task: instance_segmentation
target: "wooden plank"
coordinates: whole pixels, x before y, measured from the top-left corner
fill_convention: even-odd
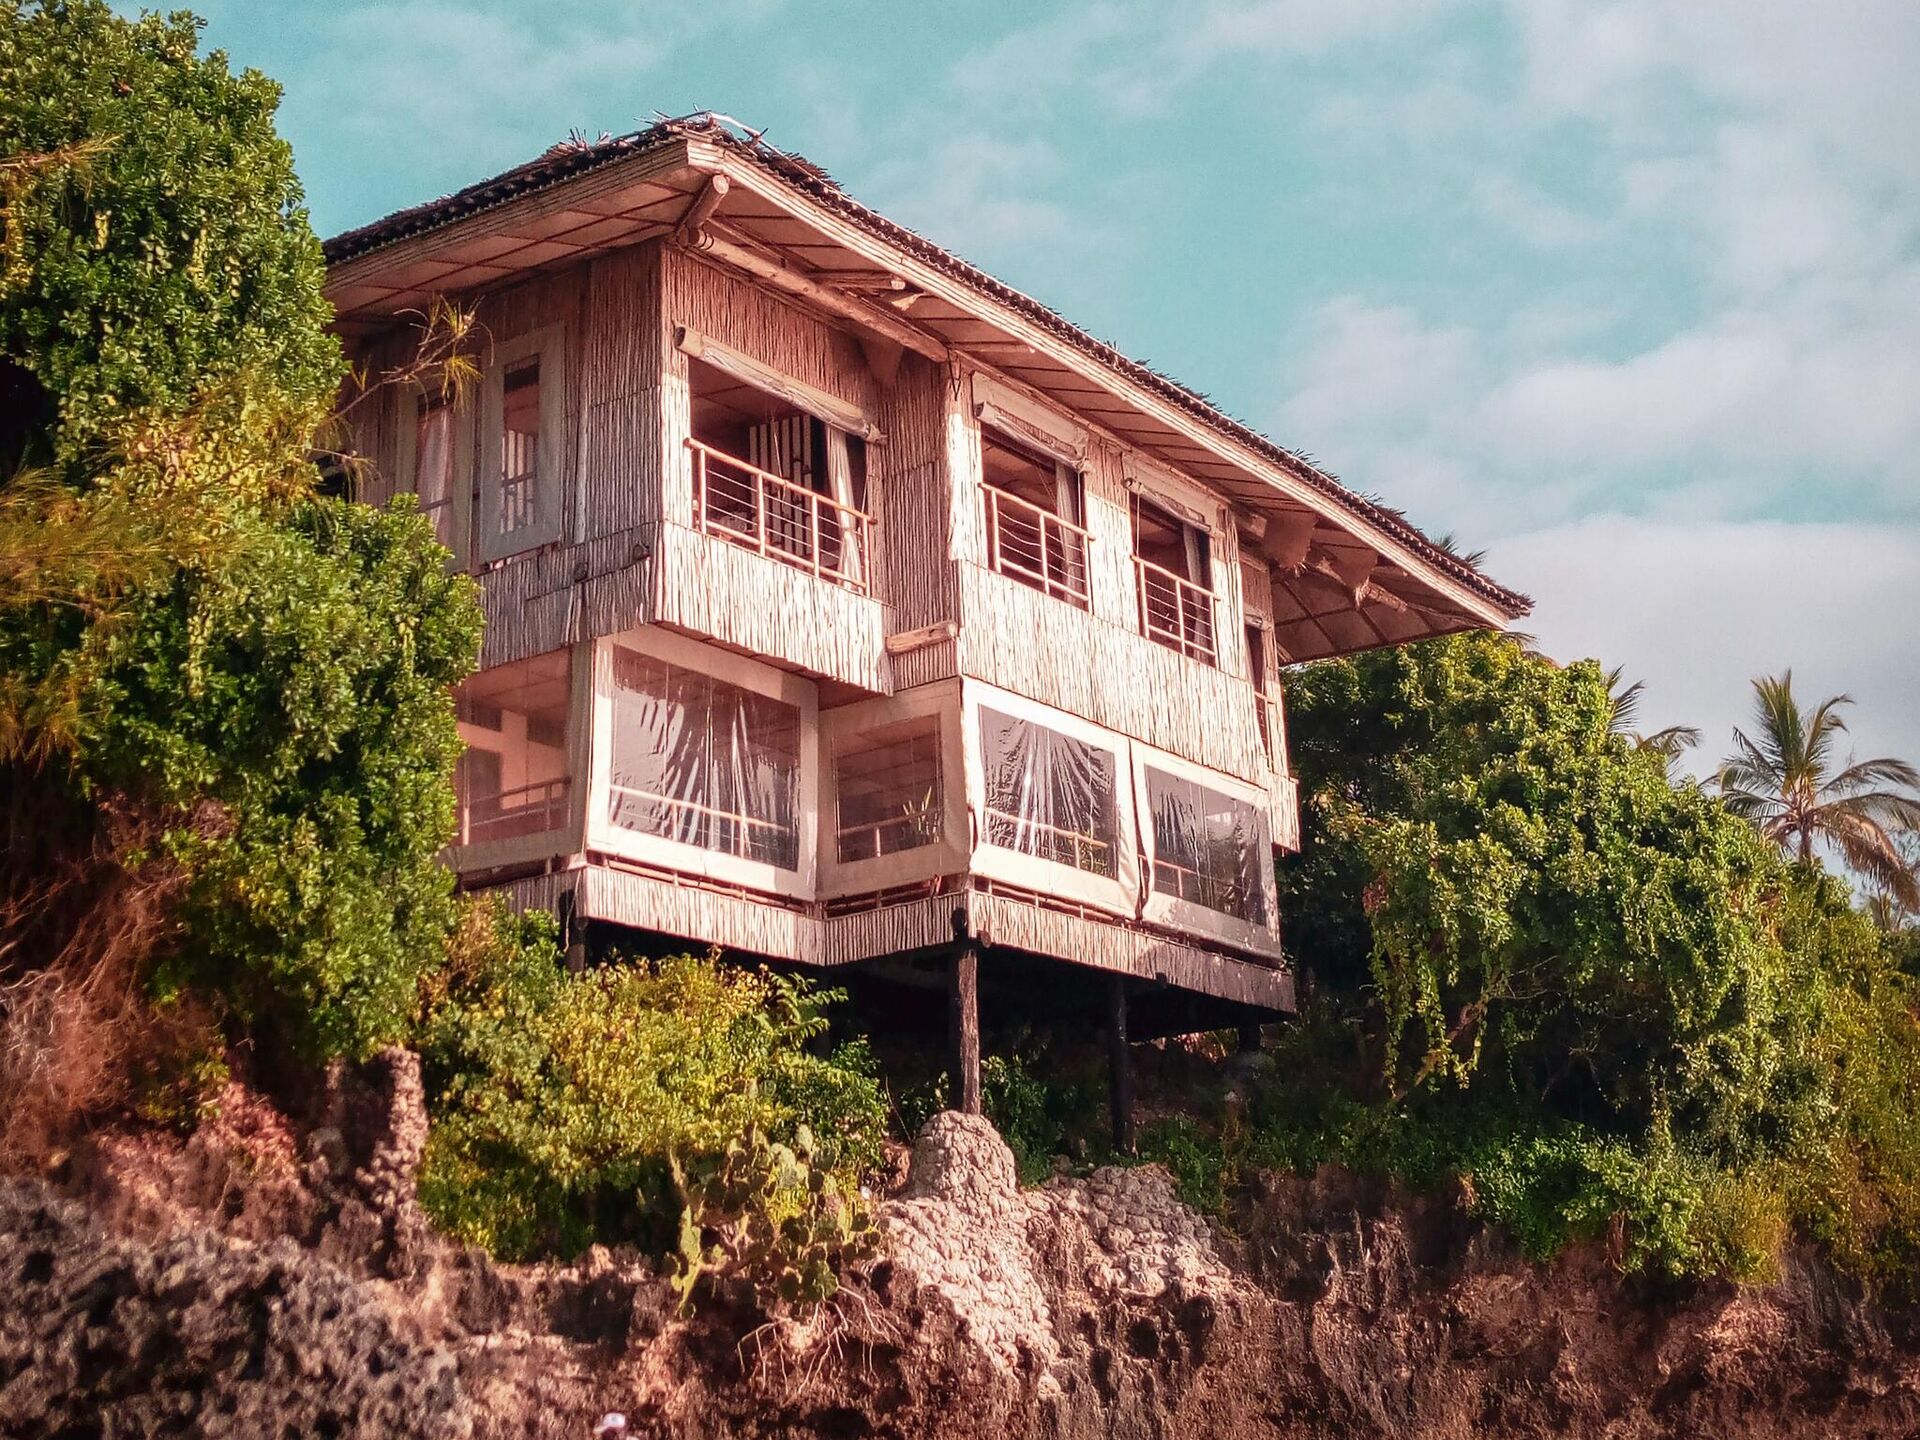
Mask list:
[[[1125,976],[1115,974],[1108,979],[1108,1009],[1109,1110],[1114,1148],[1121,1154],[1130,1156],[1135,1149],[1134,1103],[1128,1025],[1128,982]]]
[[[955,912],[955,951],[949,974],[949,1105],[967,1115],[981,1114],[980,1075],[980,1044],[978,1002],[978,951],[966,931],[965,910]]]

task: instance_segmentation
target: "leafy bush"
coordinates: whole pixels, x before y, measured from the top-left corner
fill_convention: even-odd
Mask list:
[[[820,1167],[809,1127],[798,1126],[792,1146],[769,1140],[756,1122],[718,1156],[699,1157],[684,1165],[674,1156],[673,1177],[682,1205],[678,1245],[673,1260],[673,1283],[683,1313],[690,1313],[698,1286],[734,1280],[746,1283],[762,1309],[820,1303],[837,1293],[841,1271],[874,1255],[879,1238],[861,1196],[836,1175]]]
[[[428,523],[315,498],[314,452],[345,369],[322,291],[323,269],[285,143],[274,133],[275,86],[200,50],[192,17],[124,19],[99,0],[0,1],[0,786],[10,808],[0,872],[0,982],[32,1004],[9,1006],[0,1042],[9,1070],[52,1075],[61,1037],[80,1028],[97,1058],[24,1107],[47,1135],[87,1113],[153,1098],[142,1069],[165,1065],[171,1013],[251,1031],[263,1056],[357,1054],[403,1033],[419,971],[437,961],[454,911],[435,854],[449,833],[455,733],[449,687],[472,666],[481,622],[468,582],[448,576]]]
[[[847,1195],[880,1157],[886,1116],[864,1047],[813,1054],[826,1029],[825,1009],[841,997],[795,979],[720,965],[714,957],[679,956],[650,966],[613,964],[576,976],[562,970],[553,921],[477,905],[447,968],[426,981],[419,1039],[433,1125],[418,1184],[423,1203],[444,1229],[505,1258],[572,1254],[596,1240],[630,1239],[659,1251],[670,1249],[679,1208],[670,1166],[676,1158],[693,1173],[756,1129],[789,1148],[808,1130],[810,1163]]]
[[[1139,1132],[1136,1159],[1141,1163],[1160,1163],[1168,1169],[1181,1200],[1198,1211],[1220,1215],[1239,1177],[1238,1132],[1230,1123],[1224,1135],[1211,1134],[1190,1116],[1169,1116],[1148,1124]]]
[[[1330,1160],[1425,1188],[1458,1176],[1479,1213],[1509,1228],[1531,1254],[1548,1255],[1571,1239],[1608,1235],[1626,1268],[1672,1275],[1765,1274],[1789,1223],[1828,1242],[1856,1268],[1891,1278],[1920,1236],[1919,1047],[1908,984],[1885,941],[1818,867],[1789,864],[1746,823],[1614,732],[1607,678],[1590,661],[1560,668],[1494,636],[1462,637],[1307,667],[1291,685],[1293,743],[1305,798],[1302,854],[1281,867],[1292,948],[1319,991],[1254,1100],[1254,1156],[1300,1168]]]

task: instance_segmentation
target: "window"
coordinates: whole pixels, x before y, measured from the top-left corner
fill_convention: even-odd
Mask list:
[[[943,812],[942,764],[937,716],[927,717],[847,737],[834,747],[833,766],[837,797],[836,856],[843,864],[914,849],[937,842],[941,836]]]
[[[866,589],[865,441],[711,365],[690,358],[689,375],[692,394],[692,457],[696,523],[700,530],[856,590]]]
[[[1255,805],[1148,766],[1146,775],[1154,838],[1153,890],[1259,926],[1271,927],[1273,905],[1271,864],[1267,820]]]
[[[495,561],[558,540],[562,535],[563,485],[562,331],[550,328],[499,346],[484,385],[480,428],[480,493],[474,514],[481,561]]]
[[[538,518],[540,473],[540,361],[535,358],[508,369],[503,382],[500,452],[501,461],[496,532],[506,537],[533,528]]]
[[[981,708],[981,736],[986,795],[986,840],[992,844],[1109,878],[1116,878],[1118,818],[1115,783],[1116,757],[1110,752],[1029,721]]]
[[[457,765],[455,778],[460,844],[474,844],[543,833],[563,827],[570,787],[567,730],[570,693],[570,665],[565,651],[485,671],[469,679],[456,689],[456,714],[465,749]]]
[[[455,547],[453,523],[454,454],[454,409],[447,396],[423,395],[416,398],[412,463],[412,482],[421,512],[431,518],[439,542],[451,550]]]
[[[1136,573],[1142,631],[1151,639],[1205,664],[1216,664],[1209,532],[1182,520],[1163,507],[1136,495],[1132,506]]]
[[[613,656],[610,821],[622,828],[790,870],[798,869],[801,713],[797,707],[651,656],[616,646]]]
[[[1018,445],[983,427],[981,437],[988,568],[1084,609],[1089,605],[1083,484],[1081,474],[1071,466]]]

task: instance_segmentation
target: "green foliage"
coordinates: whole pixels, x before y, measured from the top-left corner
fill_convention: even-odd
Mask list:
[[[1253,1150],[1264,1160],[1304,1167],[1330,1159],[1427,1187],[1458,1176],[1481,1213],[1511,1229],[1532,1254],[1605,1232],[1628,1268],[1671,1274],[1762,1274],[1788,1220],[1829,1239],[1863,1267],[1887,1273],[1915,1236],[1916,1041],[1909,993],[1886,946],[1836,883],[1811,866],[1788,866],[1750,826],[1611,731],[1607,677],[1590,662],[1559,668],[1496,638],[1478,635],[1310,666],[1290,686],[1296,764],[1306,797],[1303,854],[1281,868],[1292,948],[1320,991],[1255,1102]]]
[[[697,1288],[736,1279],[748,1285],[762,1309],[818,1304],[837,1294],[841,1271],[874,1255],[879,1236],[858,1192],[818,1162],[811,1129],[800,1124],[791,1146],[770,1140],[757,1123],[751,1123],[745,1135],[729,1142],[722,1154],[697,1158],[684,1166],[674,1157],[672,1170],[682,1207],[672,1281],[683,1314],[692,1312]]]
[[[198,55],[199,21],[185,14],[125,20],[100,0],[0,0],[0,154],[9,158],[0,251],[0,348],[39,382],[57,416],[44,443],[27,448],[43,460],[78,461],[136,412],[183,413],[224,380],[250,377],[299,409],[328,404],[342,369],[338,348],[324,330],[331,312],[321,293],[323,261],[304,209],[290,149],[273,129],[280,88],[254,70],[233,76],[222,54]],[[52,164],[18,164],[35,156],[57,157]]]
[[[421,1200],[445,1230],[504,1257],[575,1253],[593,1240],[629,1238],[664,1249],[676,1202],[669,1161],[677,1156],[692,1174],[756,1128],[789,1148],[809,1129],[809,1164],[832,1176],[843,1195],[880,1159],[885,1115],[864,1047],[814,1054],[826,1031],[825,1008],[841,998],[796,979],[720,965],[714,958],[678,957],[650,967],[615,963],[574,977],[560,968],[552,922],[544,917],[515,918],[481,911],[470,924],[446,971],[428,980],[418,1035],[434,1123],[420,1178]]]
[[[163,1001],[191,996],[304,1058],[360,1054],[403,1033],[421,970],[438,959],[453,915],[448,880],[433,858],[451,832],[451,768],[459,747],[448,688],[472,667],[481,625],[470,582],[448,575],[430,526],[404,505],[384,513],[314,497],[311,451],[344,371],[289,150],[272,129],[277,87],[199,50],[192,17],[122,19],[100,0],[0,1],[0,333],[8,422],[0,464],[33,466],[0,479],[0,750],[5,787],[53,820],[10,850],[14,879],[94,871],[161,872],[146,890],[168,898],[125,925],[134,973]],[[31,968],[91,952],[73,936],[118,922],[76,906],[42,905],[29,945],[0,944],[10,964]],[[122,815],[139,816],[140,853],[114,855]]]
[[[1158,1119],[1143,1128],[1137,1138],[1138,1161],[1163,1164],[1170,1173],[1182,1201],[1197,1210],[1218,1216],[1225,1210],[1227,1198],[1239,1180],[1242,1131],[1230,1124],[1223,1127],[1223,1134],[1212,1134],[1189,1116],[1179,1115]]]
[[[436,962],[452,920],[449,878],[434,858],[452,832],[451,769],[460,749],[448,689],[472,667],[480,625],[469,581],[447,573],[429,526],[417,515],[317,499],[300,505],[285,523],[247,526],[217,570],[182,572],[143,609],[140,624],[110,634],[103,648],[101,721],[86,738],[81,776],[89,787],[142,794],[184,817],[164,842],[192,878],[181,917],[192,940],[174,950],[156,978],[163,991],[187,986],[220,994],[246,1021],[266,1023],[310,1057],[364,1053],[403,1034],[422,968]],[[219,807],[216,826],[192,818],[209,804]]]

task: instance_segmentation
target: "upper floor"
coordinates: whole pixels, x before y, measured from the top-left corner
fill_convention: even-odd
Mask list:
[[[506,176],[330,242],[330,290],[355,357],[372,373],[405,366],[432,298],[446,294],[473,312],[478,385],[462,396],[400,385],[355,412],[374,497],[413,490],[457,560],[480,578],[489,621],[483,667],[506,665],[652,625],[810,679],[822,711],[943,681],[978,682],[1269,794],[1275,843],[1290,843],[1293,821],[1279,676],[1288,663],[1510,620],[1527,606],[1378,506],[978,271],[860,206],[808,165],[695,118],[594,145],[562,147]]]

